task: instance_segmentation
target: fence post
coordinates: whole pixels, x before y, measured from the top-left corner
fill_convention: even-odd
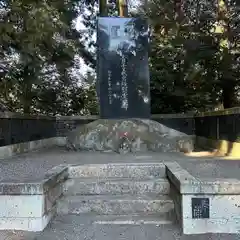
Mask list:
[[[192,127],[192,133],[195,137],[196,135],[196,116],[193,116]]]
[[[217,122],[216,131],[216,135],[218,141],[219,139],[219,117],[217,117]]]

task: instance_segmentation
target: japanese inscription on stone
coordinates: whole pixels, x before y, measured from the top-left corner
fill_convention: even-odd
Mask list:
[[[209,198],[192,198],[192,218],[195,219],[204,219],[209,218],[209,213],[210,209],[209,204]]]
[[[112,71],[108,70],[108,92],[109,104],[112,104],[112,94],[111,79],[111,72]]]
[[[127,110],[128,108],[128,90],[127,81],[126,64],[126,60],[124,55],[122,55],[121,58],[121,64],[122,72],[121,71],[122,80],[121,78],[122,82],[121,80],[122,85],[122,89],[121,87],[122,92],[121,97],[122,95],[121,104],[122,102],[121,107]]]

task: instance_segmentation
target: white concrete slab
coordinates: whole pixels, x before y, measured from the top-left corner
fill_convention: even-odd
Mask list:
[[[192,218],[192,208],[191,206],[192,198],[209,198],[210,218],[211,219],[225,219],[223,218],[229,219],[240,218],[240,195],[182,195],[182,210],[183,218]]]
[[[235,195],[211,195],[213,196],[207,195],[182,195],[182,228],[184,234],[193,234],[216,233],[233,233],[235,234],[240,233],[240,195],[233,196]],[[209,219],[193,219],[192,216],[191,198],[209,198]]]
[[[240,218],[236,219],[229,219],[225,218],[221,219],[194,219],[194,220],[187,218],[189,219],[183,219],[183,234],[189,235],[192,234],[199,234],[214,233],[218,233],[239,234],[240,232]]]
[[[63,183],[68,172],[66,167],[58,166],[60,167],[55,167],[46,173],[44,180],[30,184],[26,182],[26,186],[22,183],[16,183],[16,189],[14,183],[2,183],[3,191],[0,193],[5,194],[0,196],[0,230],[11,230],[34,231],[42,231],[47,225],[50,220],[56,212],[56,205],[57,201],[63,193]],[[37,188],[33,192],[31,187],[35,187],[36,184]],[[9,191],[9,195],[6,195],[8,193]],[[25,194],[20,194],[23,192]]]
[[[42,195],[28,195],[30,196],[23,195],[9,196],[3,195],[5,196],[0,196],[0,217],[3,218],[9,218],[26,217],[24,218],[33,217],[42,217],[44,214],[44,196]]]
[[[43,231],[48,224],[51,219],[56,213],[56,208],[53,208],[51,211],[44,215],[40,217],[25,217],[27,218],[21,217],[10,217],[6,218],[0,217],[0,230],[16,230],[29,231],[34,232]]]
[[[193,177],[190,173],[181,167],[176,163],[168,163],[166,172],[167,176],[170,181],[171,195],[175,205],[175,211],[184,234],[195,234],[218,233],[230,233],[236,234],[240,233],[240,196],[239,192],[240,186],[240,181],[237,179],[209,179],[203,178],[201,179]],[[201,216],[197,219],[192,216],[192,198],[209,198],[209,216]]]

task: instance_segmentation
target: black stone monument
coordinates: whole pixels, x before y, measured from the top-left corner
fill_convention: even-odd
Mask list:
[[[100,117],[105,119],[138,118],[150,118],[150,96],[149,77],[148,54],[148,26],[145,20],[138,18],[101,17],[98,18],[97,41],[97,80],[98,96],[100,104]]]

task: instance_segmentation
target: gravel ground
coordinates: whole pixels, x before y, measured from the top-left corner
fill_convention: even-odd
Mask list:
[[[182,240],[239,240],[240,236],[232,234],[212,234],[190,235],[182,235],[180,231],[178,226],[171,224],[157,226],[153,225],[108,225],[90,224],[87,220],[82,218],[78,216],[59,216],[49,224],[47,228],[41,233],[25,233],[25,237],[23,232],[12,234],[14,233],[8,234],[8,238],[0,238],[2,240],[114,240]]]
[[[56,148],[52,149],[43,149],[39,151],[32,152],[19,155],[12,158],[6,159],[0,161],[0,182],[18,181],[28,181],[42,179],[46,171],[57,165],[62,164],[96,164],[120,162],[150,162],[173,161],[177,161],[192,174],[195,176],[200,176],[207,177],[211,176],[218,177],[227,177],[231,175],[231,178],[236,177],[234,178],[240,177],[239,171],[240,161],[221,161],[215,161],[220,158],[200,158],[188,157],[180,153],[148,153],[130,154],[122,155],[114,153],[84,152],[70,152],[62,148]]]
[[[228,160],[224,161],[220,160],[210,161],[208,160],[204,162],[200,161],[194,162],[191,161],[181,162],[182,167],[186,169],[189,173],[195,177],[200,179],[207,178],[229,178],[236,179],[240,180],[240,161],[232,160]]]
[[[0,182],[17,181],[30,181],[33,179],[42,179],[46,171],[57,165],[62,164],[92,164],[99,163],[122,162],[136,162],[134,161],[143,162],[149,161],[160,162],[163,157],[157,155],[153,153],[149,154],[143,154],[133,155],[129,154],[125,155],[121,155],[114,153],[85,152],[70,152],[62,148],[54,148],[52,149],[43,149],[39,151],[32,152],[19,155],[12,158],[6,159],[0,161]],[[163,158],[166,159],[165,153]],[[170,159],[172,155],[167,157]]]
[[[0,240],[36,240],[36,233],[27,232],[21,231],[0,231]]]
[[[240,161],[219,161],[219,158],[199,158],[187,157],[179,153],[145,153],[134,155],[132,154],[122,155],[111,153],[81,152],[69,152],[61,148],[47,149],[39,151],[24,154],[0,161],[0,181],[4,182],[11,181],[29,181],[43,178],[46,171],[59,164],[84,164],[124,162],[150,162],[173,161],[177,161],[193,175],[197,177],[224,177],[239,178],[239,173]],[[177,226],[171,225],[158,226],[150,225],[126,226],[118,225],[113,226],[90,224],[74,216],[66,216],[62,217],[58,216],[43,232],[38,234],[18,231],[14,232],[10,231],[0,231],[0,240],[76,240],[81,239],[90,240],[125,240],[123,239],[132,240],[194,240],[240,240],[240,235],[220,234],[211,234],[182,236]]]

